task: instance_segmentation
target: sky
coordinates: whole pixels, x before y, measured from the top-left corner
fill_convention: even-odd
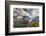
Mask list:
[[[35,18],[33,17],[39,16],[39,10],[38,9],[34,9],[24,8],[16,8],[18,9],[14,8],[15,15],[16,14],[18,14],[20,16],[29,16],[31,18]],[[23,10],[24,9],[26,10]]]

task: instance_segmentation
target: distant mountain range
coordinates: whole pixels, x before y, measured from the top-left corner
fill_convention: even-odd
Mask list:
[[[35,21],[39,22],[39,16],[36,17],[31,20],[34,22],[37,22]]]

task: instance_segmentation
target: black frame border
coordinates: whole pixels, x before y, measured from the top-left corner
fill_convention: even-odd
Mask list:
[[[45,33],[45,3],[37,2],[28,2],[16,1],[5,1],[5,35],[18,35],[22,34],[20,35],[25,34],[36,34],[41,33]],[[43,15],[42,19],[43,17],[43,31],[39,31],[33,32],[23,32],[13,33],[9,33],[9,14],[10,16],[9,12],[10,8],[9,10],[9,5],[13,2],[16,3],[14,2],[24,3],[37,5],[42,5],[42,9],[43,13],[42,11]],[[12,2],[9,4],[7,3]]]

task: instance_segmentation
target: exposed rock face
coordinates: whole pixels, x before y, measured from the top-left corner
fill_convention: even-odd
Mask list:
[[[31,18],[30,18],[27,16],[23,16],[23,18],[15,19],[14,23],[15,22],[19,22],[18,23],[24,24],[28,23]]]

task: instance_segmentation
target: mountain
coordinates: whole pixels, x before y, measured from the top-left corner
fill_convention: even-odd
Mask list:
[[[34,18],[31,20],[34,22],[39,22],[39,16],[38,16]]]

